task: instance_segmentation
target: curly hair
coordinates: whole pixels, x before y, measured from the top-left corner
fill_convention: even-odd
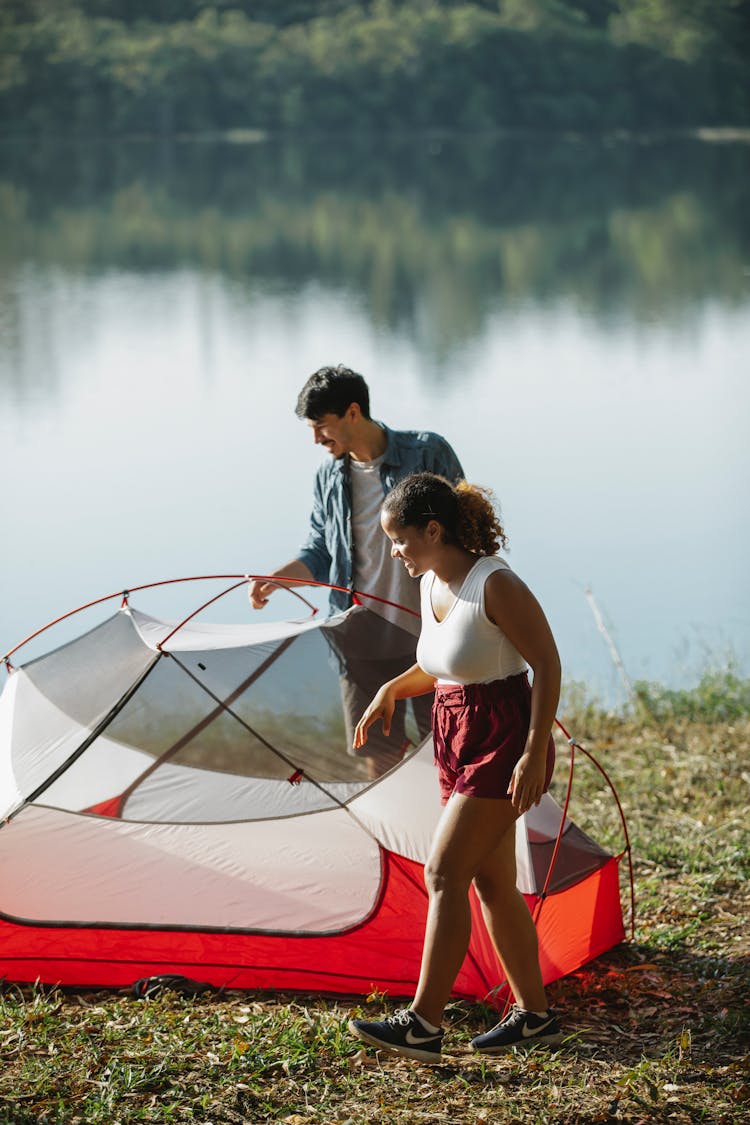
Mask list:
[[[446,479],[436,474],[426,472],[414,474],[401,480],[387,496],[383,508],[402,527],[411,526],[424,529],[432,518],[443,527],[444,542],[453,543],[478,556],[495,555],[501,547],[507,548],[507,537],[499,519],[496,497],[489,489],[460,480],[455,487]]]

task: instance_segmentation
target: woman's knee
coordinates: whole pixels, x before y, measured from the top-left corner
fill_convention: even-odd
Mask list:
[[[472,880],[472,874],[462,869],[459,865],[452,862],[444,856],[428,857],[424,870],[424,879],[428,893],[432,895],[451,890],[467,892]]]
[[[499,867],[495,870],[478,872],[475,876],[473,882],[476,893],[480,901],[484,906],[491,907],[502,902],[507,902],[509,898],[515,897],[518,893],[516,885],[515,872],[513,868]]]
[[[497,880],[489,875],[478,874],[474,880],[474,888],[479,899],[482,904],[488,906],[494,903],[499,897],[498,893]]]

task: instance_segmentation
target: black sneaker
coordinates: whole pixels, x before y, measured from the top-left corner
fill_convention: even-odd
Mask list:
[[[555,1013],[551,1009],[543,1016],[539,1016],[532,1012],[528,1012],[514,1005],[506,1017],[488,1032],[475,1038],[471,1043],[472,1048],[481,1053],[489,1055],[499,1054],[510,1048],[530,1046],[536,1043],[544,1043],[551,1046],[559,1045],[563,1038]]]
[[[348,1028],[353,1034],[368,1044],[394,1052],[400,1055],[426,1062],[440,1062],[443,1031],[431,1032],[424,1027],[415,1012],[410,1009],[402,1009],[381,1021],[349,1020]]]

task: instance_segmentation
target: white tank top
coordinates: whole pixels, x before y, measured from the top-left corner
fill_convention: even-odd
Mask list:
[[[492,682],[527,670],[527,663],[501,630],[488,618],[485,610],[484,587],[490,574],[498,570],[511,570],[506,561],[494,555],[479,558],[464,579],[455,601],[442,621],[437,621],[433,612],[431,596],[435,575],[430,571],[425,572],[420,585],[422,625],[416,654],[418,664],[428,674],[443,682],[464,684]]]

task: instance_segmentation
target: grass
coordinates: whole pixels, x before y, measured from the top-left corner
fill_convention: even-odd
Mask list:
[[[692,693],[668,693],[645,684],[629,714],[611,714],[583,701],[566,724],[579,742],[595,753],[616,784],[628,818],[636,878],[637,912],[636,938],[549,987],[570,1038],[557,1053],[542,1050],[490,1060],[473,1055],[468,1040],[494,1020],[483,1006],[455,1002],[447,1012],[446,1052],[441,1066],[427,1067],[366,1050],[345,1031],[351,1012],[375,1014],[398,1006],[384,997],[342,999],[237,993],[188,997],[167,991],[145,1002],[119,992],[78,992],[6,984],[0,996],[0,1124],[5,1125],[148,1122],[240,1123],[283,1122],[287,1125],[356,1125],[374,1121],[400,1125],[594,1125],[599,1123],[739,1125],[750,1117],[750,1071],[748,1067],[748,784],[750,780],[750,718],[732,699],[747,699],[748,687],[738,679],[723,698],[716,681],[705,681]],[[581,826],[619,852],[622,842],[617,819],[597,771],[582,757],[576,765],[572,814]]]

